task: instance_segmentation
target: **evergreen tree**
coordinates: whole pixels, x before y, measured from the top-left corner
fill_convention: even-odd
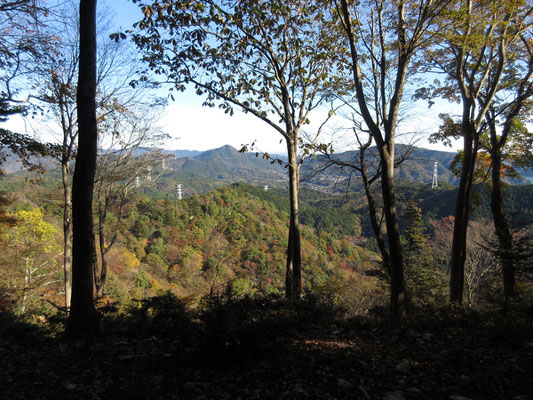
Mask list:
[[[406,217],[410,225],[403,231],[406,242],[405,249],[407,254],[406,262],[407,264],[413,255],[419,255],[424,249],[427,242],[428,236],[425,232],[425,229],[420,208],[416,206],[415,202],[410,200],[406,212]]]
[[[405,259],[405,271],[407,286],[410,290],[411,297],[418,302],[422,303],[433,302],[440,292],[444,296],[443,285],[443,281],[440,277],[439,271],[435,267],[435,263],[432,262],[432,258],[428,241],[429,236],[424,225],[421,209],[417,207],[414,201],[409,201],[406,213],[406,218],[409,224],[403,231]]]

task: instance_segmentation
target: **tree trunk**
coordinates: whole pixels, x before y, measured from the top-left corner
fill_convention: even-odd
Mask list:
[[[64,274],[65,296],[65,307],[68,313],[71,303],[72,279],[72,237],[71,200],[71,191],[68,174],[69,162],[66,158],[66,154],[64,153],[62,161],[62,177],[64,193],[64,207],[63,224],[64,244],[63,251],[64,249],[63,258]]]
[[[94,238],[92,204],[97,151],[97,131],[95,98],[96,94],[96,56],[97,52],[96,37],[96,0],[80,0],[80,62],[77,97],[78,121],[79,130],[78,137],[78,148],[72,190],[73,234],[72,295],[71,307],[68,325],[68,333],[71,338],[91,337],[99,332],[98,319],[93,298],[93,288]]]
[[[368,176],[364,154],[364,149],[360,149],[360,155],[361,175],[363,182],[368,205],[371,224],[382,258],[382,263],[390,279],[391,273],[390,258],[381,229],[381,224],[378,222],[377,213],[374,197],[371,191],[371,185]]]
[[[297,156],[297,143],[287,140],[287,145],[289,161],[289,183],[290,205],[290,222],[288,243],[286,273],[286,297],[289,299],[298,299],[301,294],[301,255],[300,232],[298,209],[299,173],[299,168]]]
[[[454,223],[451,260],[450,281],[450,302],[461,305],[463,303],[464,283],[464,276],[467,242],[467,230],[471,205],[471,198],[473,182],[473,177],[477,152],[477,142],[475,129],[470,121],[463,121],[462,130],[464,141],[463,160],[457,197],[456,202],[456,209]]]
[[[408,302],[403,273],[403,259],[398,218],[396,209],[394,183],[394,141],[398,115],[409,65],[415,47],[409,46],[406,41],[405,1],[396,2],[398,20],[397,27],[397,32],[398,57],[395,61],[396,69],[396,75],[393,87],[390,94],[389,101],[386,101],[385,84],[387,75],[385,55],[387,51],[385,43],[381,42],[379,50],[383,56],[381,63],[381,69],[375,76],[375,85],[381,87],[382,91],[381,98],[375,97],[372,101],[378,108],[382,108],[382,114],[373,119],[364,88],[365,84],[359,61],[360,57],[358,53],[356,43],[357,39],[353,29],[353,23],[348,1],[342,0],[340,6],[349,43],[352,62],[352,69],[355,86],[356,96],[361,115],[371,135],[378,146],[382,167],[381,184],[386,226],[390,261],[391,292],[390,307],[393,316],[400,317],[405,314]],[[383,27],[381,18],[378,23],[379,27]]]
[[[27,303],[29,287],[31,279],[31,266],[30,257],[25,257],[25,271],[24,282],[22,299],[21,308],[21,315],[25,314],[27,306]]]
[[[106,258],[107,248],[106,250],[104,231],[105,216],[100,215],[98,223],[99,244],[101,267],[100,273],[98,278],[96,266],[97,263],[95,263],[95,280],[96,294],[101,297],[104,293],[104,289],[107,275],[107,262]]]
[[[501,180],[501,152],[495,136],[495,132],[491,132],[491,146],[492,182],[491,199],[490,203],[496,234],[498,238],[500,255],[502,265],[505,305],[508,301],[515,293],[515,270],[512,258],[512,235],[504,210],[503,186]]]
[[[379,146],[383,169],[381,178],[381,184],[389,251],[391,274],[390,272],[391,284],[390,309],[393,316],[400,317],[406,314],[408,299],[404,280],[402,247],[400,239],[400,231],[396,206],[394,182],[394,144],[391,146],[384,143]]]

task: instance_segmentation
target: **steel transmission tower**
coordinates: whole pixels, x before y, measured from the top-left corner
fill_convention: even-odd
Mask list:
[[[432,184],[431,188],[437,188],[438,186],[438,165],[436,161],[435,160],[434,167]]]
[[[176,187],[178,198],[178,200],[182,200],[182,184],[177,184]]]

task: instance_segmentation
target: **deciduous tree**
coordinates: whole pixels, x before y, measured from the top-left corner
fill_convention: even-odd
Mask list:
[[[455,221],[451,262],[450,291],[450,302],[461,304],[463,300],[464,274],[466,255],[467,232],[475,170],[476,160],[480,144],[480,137],[484,130],[487,114],[493,105],[508,63],[508,53],[510,46],[520,38],[520,33],[527,25],[526,20],[530,18],[530,6],[522,2],[471,0],[453,2],[442,15],[442,20],[436,38],[435,44],[427,54],[432,66],[445,73],[445,81],[436,83],[430,92],[432,96],[439,95],[451,101],[459,101],[462,105],[460,130],[463,141],[463,154],[458,192],[456,203]],[[430,93],[424,89],[423,94]]]
[[[531,149],[525,144],[532,140],[532,135],[524,123],[529,117],[533,106],[531,99],[533,92],[533,59],[532,32],[530,26],[520,26],[520,39],[510,48],[507,65],[499,93],[486,115],[488,138],[485,147],[490,156],[491,164],[491,198],[490,203],[495,229],[499,244],[499,252],[502,268],[505,302],[515,294],[516,282],[516,267],[513,257],[513,239],[512,230],[505,212],[503,175],[510,164],[528,166]]]
[[[466,299],[468,306],[473,307],[477,305],[480,292],[479,290],[483,282],[489,277],[497,272],[497,267],[493,252],[488,248],[495,239],[493,230],[490,221],[486,220],[470,221],[467,237],[467,247],[465,261],[465,289]],[[433,235],[430,243],[432,256],[434,265],[438,265],[440,270],[449,271],[451,261],[449,256],[453,243],[453,233],[455,224],[453,217],[448,217],[432,222],[433,231]]]
[[[107,255],[117,240],[121,226],[123,212],[130,190],[134,189],[137,180],[141,180],[144,185],[149,177],[149,183],[155,182],[157,176],[156,171],[168,156],[164,155],[161,151],[153,148],[141,155],[142,146],[155,147],[161,145],[166,136],[157,127],[158,108],[153,105],[146,105],[142,107],[138,104],[130,110],[116,101],[106,108],[105,117],[101,118],[99,125],[99,144],[100,154],[98,158],[97,169],[95,180],[95,203],[100,259],[100,270],[94,265],[94,275],[96,294],[103,295],[107,274]]]
[[[68,333],[72,338],[89,337],[93,336],[99,331],[99,325],[93,297],[93,265],[95,261],[95,244],[94,240],[92,204],[97,151],[96,92],[97,79],[96,68],[97,54],[96,31],[96,0],[80,0],[80,62],[77,95],[77,104],[78,124],[79,128],[77,153],[72,192],[73,232],[72,296],[70,313],[68,323]]]
[[[353,157],[349,158],[339,155],[334,154],[333,147],[333,143],[327,144],[322,144],[315,146],[315,150],[323,155],[312,173],[317,174],[323,172],[327,169],[338,169],[342,173],[347,171],[350,175],[354,173],[360,177],[363,184],[368,206],[369,216],[372,228],[382,260],[382,264],[390,280],[392,271],[390,257],[384,233],[385,230],[383,224],[384,217],[383,212],[383,208],[378,201],[375,191],[372,185],[380,180],[382,172],[382,168],[376,148],[372,148],[373,138],[357,119],[352,118],[354,137],[358,145],[358,151],[354,153],[350,152],[345,153]],[[397,155],[394,167],[399,167],[403,162],[407,160],[412,152],[412,147],[406,146],[405,151]],[[368,137],[366,141],[361,140],[364,136]]]
[[[8,247],[14,250],[14,257],[8,265],[12,268],[11,274],[13,278],[9,284],[7,290],[14,293],[14,298],[19,301],[18,313],[24,314],[27,309],[32,291],[36,288],[54,283],[59,279],[58,270],[53,268],[57,266],[57,258],[60,248],[57,241],[58,230],[54,226],[43,219],[43,215],[40,209],[33,209],[28,211],[20,211],[11,216],[17,221],[15,226],[10,229],[7,234]],[[4,275],[4,279],[10,279]]]
[[[76,100],[76,93],[79,65],[79,14],[77,10],[77,2],[70,0],[56,8],[47,22],[47,28],[56,38],[53,57],[47,59],[36,67],[39,78],[38,93],[34,95],[47,112],[47,129],[61,144],[61,151],[56,154],[61,165],[63,192],[64,269],[65,273],[65,305],[68,310],[70,306],[71,278],[72,237],[71,185],[72,169],[71,161],[75,158],[78,130]],[[97,76],[97,115],[100,122],[105,121],[115,110],[118,103],[124,108],[137,106],[151,97],[146,91],[144,85],[133,89],[129,84],[139,67],[139,62],[126,42],[116,42],[109,39],[112,22],[110,10],[100,6],[97,16],[97,39],[98,43]],[[107,134],[100,128],[99,136]]]
[[[407,297],[404,279],[404,265],[396,205],[396,198],[394,182],[395,140],[400,108],[407,80],[415,71],[413,60],[418,50],[430,41],[429,28],[448,1],[404,1],[392,2],[377,0],[354,2],[347,0],[334,0],[339,16],[340,24],[347,40],[351,57],[343,61],[349,66],[352,74],[356,103],[361,118],[377,146],[379,152],[382,170],[381,179],[381,189],[383,200],[388,249],[391,267],[391,289],[390,306],[392,314],[399,316],[405,313],[407,305]]]
[[[28,99],[31,92],[31,78],[37,65],[52,55],[53,38],[45,34],[43,20],[48,11],[40,0],[5,0],[0,3],[0,123],[5,122],[13,115],[24,115],[29,111],[30,105]],[[54,146],[42,143],[29,136],[6,129],[0,127],[0,146],[8,148],[20,157],[24,163],[33,166],[28,161],[30,154],[46,155],[55,150]]]
[[[141,4],[145,19],[134,25],[139,29],[131,37],[144,53],[144,59],[155,73],[163,76],[182,91],[188,84],[193,85],[199,95],[207,95],[204,104],[211,107],[217,105],[231,115],[235,107],[258,118],[279,133],[287,146],[290,195],[290,221],[286,271],[286,293],[288,298],[298,298],[301,292],[301,260],[299,210],[298,206],[299,174],[301,161],[298,157],[298,147],[301,142],[300,132],[310,120],[311,112],[324,103],[328,95],[331,74],[335,71],[334,60],[339,50],[331,36],[333,32],[327,24],[327,14],[320,2],[305,0],[289,1],[253,1],[206,0],[202,1],[155,1],[150,4]]]

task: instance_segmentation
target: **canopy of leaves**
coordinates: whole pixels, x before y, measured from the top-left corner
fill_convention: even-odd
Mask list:
[[[38,243],[43,252],[50,253],[59,249],[56,241],[54,240],[58,232],[57,228],[44,220],[42,211],[37,208],[27,211],[22,210],[13,215],[17,223],[8,233],[9,240],[15,247],[19,247],[25,249]]]
[[[416,97],[427,99],[432,105],[434,97],[440,97],[456,102],[467,100],[473,102],[481,100],[477,105],[482,109],[490,106],[496,91],[500,88],[503,70],[506,69],[506,74],[515,73],[525,66],[521,63],[506,63],[506,57],[513,57],[513,47],[520,40],[520,36],[528,29],[531,23],[531,4],[527,1],[497,1],[478,0],[450,2],[448,7],[440,14],[435,26],[434,39],[425,52],[426,70],[444,74],[444,80],[436,79],[426,87],[417,90]],[[479,125],[483,117],[483,113],[471,116]]]
[[[49,13],[41,1],[29,0],[8,0],[0,2],[0,122],[6,122],[10,116],[27,113],[29,106],[28,100],[21,98],[23,90],[29,87],[29,78],[43,59],[52,55],[53,39],[46,35],[43,28],[43,19]],[[44,155],[52,153],[57,150],[55,146],[44,144],[27,136],[4,129],[0,129],[0,148],[6,147],[17,154],[25,162],[29,165],[28,161],[29,155],[34,154]]]
[[[41,33],[42,23],[41,18],[48,12],[40,5],[41,1],[27,0],[7,0],[0,3],[0,121],[11,115],[23,112],[26,108],[25,102],[17,101],[16,97],[20,90],[17,85],[17,81],[24,78],[33,68],[35,59],[43,56],[47,45],[45,38]]]
[[[149,5],[141,4],[145,18],[135,25],[138,30],[131,36],[144,55],[144,59],[156,74],[162,75],[178,89],[183,91],[186,84],[194,84],[198,95],[206,94],[205,105],[213,107],[217,104],[228,113],[232,114],[234,106],[251,113],[268,123],[285,136],[309,122],[308,114],[328,97],[334,60],[338,50],[333,43],[323,7],[316,2],[307,0],[289,1],[251,1],[206,0],[202,1],[156,1]]]

